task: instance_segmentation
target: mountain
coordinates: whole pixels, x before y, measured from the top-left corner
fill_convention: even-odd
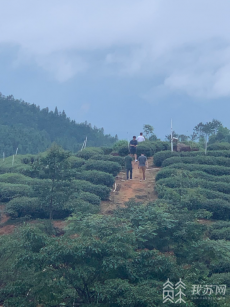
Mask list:
[[[117,140],[117,136],[105,135],[103,128],[92,127],[90,123],[76,123],[75,120],[71,120],[65,113],[65,111],[59,112],[56,106],[55,111],[49,111],[49,108],[40,109],[37,105],[28,103],[22,100],[17,100],[11,95],[6,97],[0,93],[0,136],[1,140],[0,147],[0,152],[4,152],[6,156],[13,155],[18,147],[18,153],[23,154],[29,153],[34,154],[46,150],[54,141],[65,149],[75,152],[80,149],[86,137],[87,137],[87,146],[110,146]]]

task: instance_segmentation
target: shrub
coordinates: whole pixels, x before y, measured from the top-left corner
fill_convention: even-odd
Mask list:
[[[156,152],[163,151],[165,151],[170,150],[171,146],[172,145],[168,142],[158,141],[154,142],[150,142],[156,147]]]
[[[70,163],[70,167],[73,168],[80,168],[83,164],[84,166],[85,161],[84,159],[77,157],[73,156],[69,156],[71,157],[67,158],[67,163],[68,161]]]
[[[209,238],[215,240],[230,240],[230,227],[224,227],[226,228],[216,229],[214,230],[209,233]]]
[[[118,153],[120,156],[124,156],[123,157],[128,155],[129,153],[129,148],[127,144],[125,145],[124,145],[118,149]]]
[[[96,214],[100,212],[100,207],[98,206],[96,206],[90,203],[89,202],[79,198],[76,198],[70,202],[68,202],[67,206],[67,210],[68,208],[70,212],[77,214]]]
[[[142,153],[147,157],[148,157],[152,156],[154,151],[153,150],[153,146],[150,142],[146,141],[144,142],[142,142],[138,144],[137,149],[137,154],[139,157]]]
[[[182,152],[173,152],[169,151],[163,152],[158,152],[155,154],[154,155],[154,165],[159,166],[159,168],[162,164],[165,159],[175,156],[186,157],[191,157],[200,156],[209,157],[207,156],[214,157],[223,157],[230,158],[230,151],[228,150],[219,150],[215,151],[208,151],[206,155],[204,151],[200,151]]]
[[[2,182],[14,184],[30,184],[32,183],[34,179],[32,179],[32,178],[19,173],[5,173],[0,175],[0,182]]]
[[[95,170],[102,171],[107,173],[111,173],[114,177],[115,176],[120,172],[121,168],[121,166],[117,163],[116,162],[104,161],[96,160],[98,161],[92,160],[88,160],[84,166],[83,165],[83,169],[88,170]]]
[[[222,182],[217,182],[207,181],[202,179],[192,178],[182,178],[178,176],[173,176],[175,177],[166,178],[158,180],[158,184],[159,184],[172,188],[188,188],[201,187],[210,190],[216,191],[227,194],[230,194],[230,186],[228,183]]]
[[[101,200],[100,197],[99,197],[96,195],[89,192],[82,192],[79,194],[79,198],[85,201],[94,205],[100,205]]]
[[[207,156],[201,157],[203,156],[189,157],[184,157],[178,156],[176,157],[172,157],[167,159],[162,163],[162,167],[164,167],[168,166],[172,164],[178,163],[193,164],[199,164],[216,165],[228,167],[230,167],[230,160],[229,158],[221,157],[211,157]]]
[[[119,163],[122,167],[123,166],[125,165],[124,160],[124,158],[119,156],[106,155],[100,156],[102,155],[95,155],[91,157],[91,160],[95,160],[110,161]]]
[[[110,174],[104,172],[93,170],[91,171],[84,171],[80,173],[80,172],[75,174],[75,178],[77,179],[84,180],[88,181],[94,184],[98,184],[105,185],[109,187],[112,187],[114,183],[114,177]]]
[[[172,168],[181,169],[191,171],[196,170],[204,172],[215,176],[219,176],[230,175],[230,168],[229,168],[222,166],[205,165],[195,164],[175,163],[177,164],[172,164],[167,167],[167,169]]]
[[[96,185],[91,183],[87,181],[81,180],[74,180],[74,182],[76,186],[76,190],[79,191],[89,192],[94,194],[100,197],[102,201],[103,200],[107,200],[109,198],[110,192],[110,188],[106,187],[108,186],[100,185]]]
[[[191,168],[189,175],[190,179],[191,178],[203,179],[207,181],[220,182],[230,183],[230,176],[222,175],[224,176],[217,176],[209,174],[203,171],[198,171],[194,170]],[[162,169],[157,173],[155,180],[156,179],[157,182],[160,179],[178,175],[183,170],[176,168],[167,167]]]
[[[33,195],[33,191],[31,187],[27,185],[23,184],[14,184],[0,182],[0,200],[3,201],[8,201],[14,198],[22,196],[31,196]]]
[[[207,149],[211,151],[214,150],[230,150],[230,143],[226,143],[224,142],[222,143],[215,143],[208,146]]]
[[[101,148],[103,151],[104,155],[109,155],[113,150],[113,148],[111,147],[101,147]]]
[[[97,147],[90,147],[83,149],[83,150],[76,153],[76,157],[82,158],[86,160],[90,159],[93,155],[98,154],[99,154],[103,155],[104,153],[102,149]]]
[[[39,199],[37,198],[33,198],[22,196],[24,197],[19,197],[15,198],[10,201],[9,202],[6,207],[5,212],[8,215],[15,218],[18,217],[22,217],[28,215],[39,218],[46,217],[46,215],[39,205]]]
[[[120,140],[116,142],[114,143],[116,144],[114,144],[112,149],[114,149],[112,150],[118,152],[120,148],[125,147],[125,145],[128,149],[128,144],[129,142],[125,140]]]
[[[167,159],[171,157],[178,156],[179,156],[179,153],[175,152],[167,151],[162,151],[155,153],[153,159],[154,161],[154,165],[158,167],[161,167],[163,162]]]

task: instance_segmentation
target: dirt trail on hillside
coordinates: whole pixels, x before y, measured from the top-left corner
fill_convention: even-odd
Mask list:
[[[153,158],[148,158],[148,168],[146,171],[146,180],[140,182],[141,175],[140,175],[138,167],[138,163],[133,162],[133,180],[126,180],[126,172],[120,172],[116,179],[116,192],[111,192],[110,201],[101,201],[101,212],[104,214],[111,214],[118,207],[125,207],[124,203],[132,199],[136,201],[140,201],[144,203],[148,203],[149,201],[153,201],[158,198],[154,191],[155,179],[156,174],[160,169],[153,166]]]

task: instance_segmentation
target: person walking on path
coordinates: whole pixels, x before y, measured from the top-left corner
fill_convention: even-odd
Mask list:
[[[133,138],[130,142],[130,154],[133,155],[134,155],[135,161],[135,162],[139,161],[137,159],[136,151],[137,143],[136,136],[133,136]]]
[[[138,165],[139,170],[141,175],[142,175],[142,178],[140,178],[140,181],[145,180],[145,176],[146,166],[148,167],[147,157],[142,153],[140,157],[139,155],[138,162],[139,162]]]
[[[129,179],[132,180],[132,162],[133,158],[132,160],[132,155],[131,154],[127,155],[124,159],[125,161],[126,175],[128,181]],[[129,174],[130,172],[130,176],[129,178]]]
[[[137,142],[140,143],[144,141],[145,141],[145,139],[142,132],[141,132],[139,136],[137,138]]]

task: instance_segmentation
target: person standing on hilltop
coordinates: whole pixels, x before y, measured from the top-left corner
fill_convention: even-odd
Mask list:
[[[136,162],[138,161],[137,158],[136,150],[137,144],[136,136],[133,136],[133,138],[130,142],[130,154],[133,155],[134,155],[135,161]]]
[[[139,143],[145,141],[145,139],[142,132],[141,132],[139,136],[137,138],[137,142]]]
[[[132,156],[130,153],[129,155],[128,155],[124,158],[125,162],[126,173],[127,179],[128,181],[129,179],[132,180],[132,167],[133,169],[132,164],[132,159],[133,161]],[[130,176],[129,178],[129,174],[130,172]]]
[[[140,181],[145,180],[145,176],[146,166],[148,167],[147,157],[142,153],[140,157],[139,155],[138,162],[139,162],[138,165],[138,169],[139,169],[141,176],[142,174],[143,179],[141,178],[140,177]]]

